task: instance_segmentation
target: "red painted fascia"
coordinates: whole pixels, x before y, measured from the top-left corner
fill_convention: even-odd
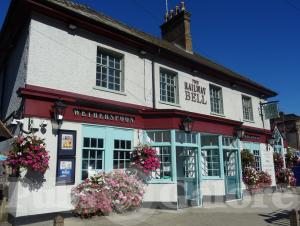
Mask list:
[[[29,97],[37,99],[43,99],[50,100],[54,101],[60,99],[68,103],[85,105],[85,103],[89,103],[95,105],[95,104],[101,106],[113,106],[119,108],[123,108],[125,112],[126,110],[138,112],[147,109],[151,109],[151,108],[139,105],[110,100],[101,98],[93,97],[81,94],[54,89],[43,87],[31,85],[26,84],[25,88],[20,88],[19,90],[19,94],[20,96]]]
[[[71,92],[31,85],[26,85],[25,88],[20,88],[19,93],[20,96],[24,97],[28,104],[25,108],[31,106],[35,103],[41,106],[43,108],[49,108],[50,104],[59,99],[61,99],[70,105],[73,106],[88,108],[88,110],[97,110],[102,109],[118,113],[123,112],[131,114],[136,117],[138,117],[139,122],[139,126],[149,129],[157,129],[161,128],[166,129],[171,129],[180,128],[182,119],[186,117],[194,118],[195,122],[195,127],[199,131],[208,132],[212,132],[218,129],[228,135],[234,135],[234,128],[241,126],[245,129],[247,133],[258,135],[272,135],[271,131],[269,130],[246,126],[242,126],[242,122],[223,118],[174,109],[153,109],[149,107],[110,100],[80,94]],[[31,111],[27,116],[39,116],[49,118],[49,110],[39,115],[35,115],[34,111]]]

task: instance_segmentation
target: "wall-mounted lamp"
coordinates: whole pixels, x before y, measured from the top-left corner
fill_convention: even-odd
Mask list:
[[[62,102],[63,101],[59,99],[59,100],[56,101],[53,106],[53,110],[54,116],[53,114],[55,122],[57,122],[58,125],[62,124],[65,112],[65,110],[67,106],[67,105]]]
[[[182,122],[182,126],[185,132],[189,132],[188,133],[192,131],[193,127],[194,120],[190,119],[192,118],[187,117],[183,119]]]
[[[238,139],[243,139],[245,135],[245,129],[244,129],[241,127],[237,127],[235,130],[236,135]]]

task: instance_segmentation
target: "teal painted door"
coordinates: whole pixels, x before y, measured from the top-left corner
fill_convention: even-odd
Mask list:
[[[177,179],[177,184],[178,206],[180,208],[184,208],[192,206],[198,206],[198,201],[199,193],[197,183],[197,148],[180,147],[176,147],[176,157]]]
[[[239,183],[238,164],[237,154],[237,150],[224,150],[224,166],[225,184],[226,196],[226,200],[234,199],[238,199]]]

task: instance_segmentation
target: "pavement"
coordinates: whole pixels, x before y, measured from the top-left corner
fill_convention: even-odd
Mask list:
[[[289,211],[292,209],[300,209],[300,195],[286,192],[285,193],[257,194],[253,196],[246,196],[243,201],[234,201],[223,203],[205,203],[204,207],[197,207],[178,210],[159,210],[142,208],[137,211],[123,214],[113,214],[109,216],[98,217],[94,217],[90,219],[82,219],[77,217],[65,219],[65,226],[186,226],[184,225],[193,226],[264,226],[289,226]],[[53,221],[49,221],[27,225],[30,226],[53,226]]]

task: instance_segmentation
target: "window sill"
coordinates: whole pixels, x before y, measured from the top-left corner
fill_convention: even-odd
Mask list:
[[[221,114],[212,112],[209,114],[216,116],[222,117],[224,118],[227,117],[223,114]]]
[[[203,180],[223,180],[224,178],[220,176],[203,176]]]
[[[107,92],[108,92],[121,95],[127,96],[128,95],[124,92],[120,91],[116,91],[101,87],[95,86],[93,86],[93,89],[102,91]]]
[[[167,102],[161,101],[158,102],[161,104],[163,104],[177,107],[181,108],[181,106],[179,104]]]
[[[243,119],[244,122],[252,123],[256,123],[255,122],[254,120],[249,120]]]
[[[150,184],[175,184],[175,182],[170,179],[154,179],[152,180],[151,180],[147,183]]]

